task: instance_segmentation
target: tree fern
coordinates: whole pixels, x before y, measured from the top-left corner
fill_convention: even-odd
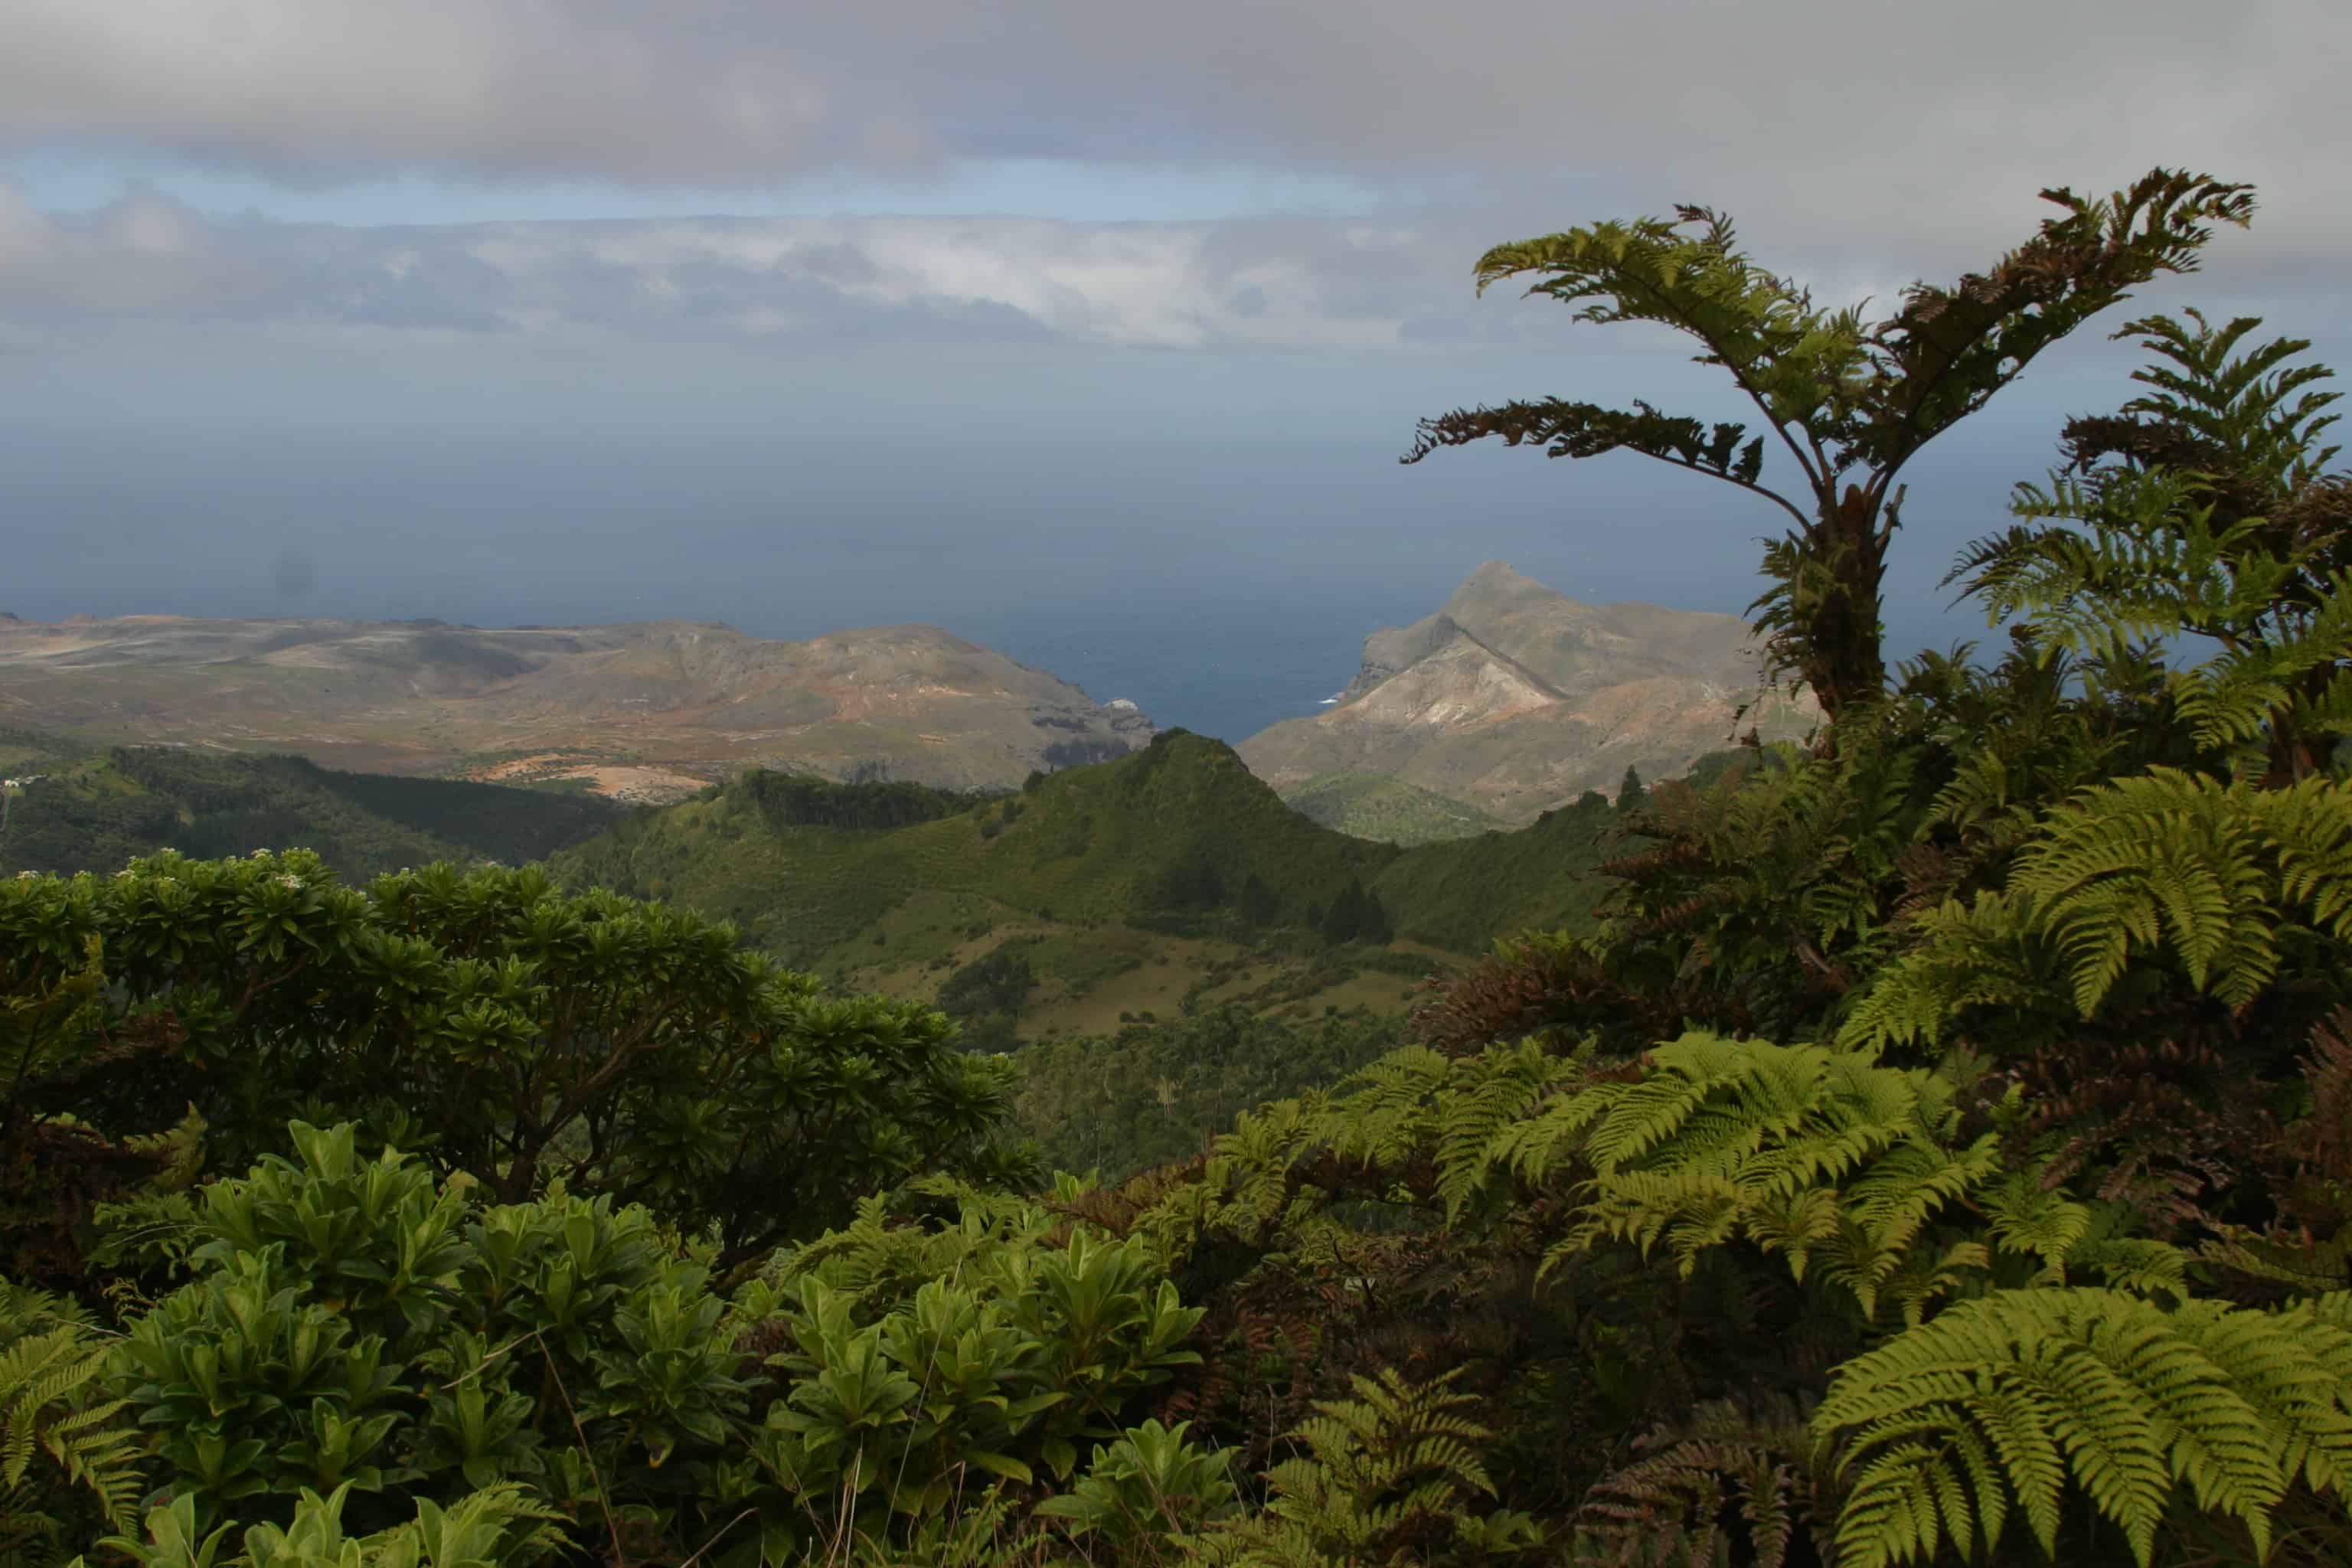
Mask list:
[[[1679,206],[1675,218],[1600,223],[1490,249],[1475,268],[1480,290],[1507,278],[1534,277],[1529,290],[1568,303],[1589,323],[1645,321],[1689,335],[1698,363],[1725,368],[1761,418],[1756,428],[1670,415],[1638,401],[1630,411],[1554,398],[1457,411],[1423,422],[1405,461],[1492,437],[1572,458],[1628,450],[1729,483],[1780,508],[1795,527],[1767,548],[1763,569],[1773,585],[1755,606],[1777,664],[1798,672],[1835,723],[1882,696],[1881,584],[1903,498],[1896,478],[1920,447],[1982,405],[2042,350],[2159,272],[2189,270],[2215,220],[2243,224],[2252,212],[2249,190],[2162,168],[2102,202],[2057,188],[2042,194],[2063,211],[2016,250],[1948,288],[1915,283],[1894,315],[1866,323],[1859,309],[1830,310],[1739,252],[1731,220],[1705,207]],[[1792,463],[1802,484],[1791,499],[1761,482],[1768,447]]]
[[[1838,1521],[1839,1562],[1854,1568],[1932,1560],[1945,1542],[1965,1553],[1995,1548],[2015,1512],[2047,1555],[2059,1552],[2065,1492],[2072,1486],[2124,1534],[2139,1563],[2150,1563],[2162,1518],[2177,1499],[2238,1521],[2260,1554],[2267,1550],[2273,1516],[2292,1485],[2343,1496],[2352,1457],[2352,1297],[2331,1296],[2272,1315],[2198,1300],[2168,1312],[2140,1298],[2105,1289],[2008,1290],[1957,1304],[1841,1369],[1811,1422],[1817,1437],[1847,1441],[1854,1488]]]
[[[2126,404],[2118,416],[2074,420],[2066,428],[2071,464],[2043,486],[2021,485],[2011,507],[2019,525],[1966,552],[1957,569],[1995,624],[2017,615],[2044,645],[2118,657],[2136,640],[2172,645],[2191,634],[2220,645],[2215,657],[2167,675],[2179,711],[2200,746],[2230,756],[2274,784],[2317,773],[2326,747],[2352,729],[2352,483],[2324,471],[2338,449],[2320,444],[2338,395],[2311,389],[2333,374],[2319,364],[2287,365],[2309,342],[2285,338],[2238,352],[2258,320],[2243,317],[2218,328],[2192,310],[2187,323],[2158,315],[2126,325],[2160,361],[2135,376],[2154,391]]]

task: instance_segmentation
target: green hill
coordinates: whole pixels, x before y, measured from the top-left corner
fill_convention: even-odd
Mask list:
[[[92,755],[57,737],[24,731],[0,731],[0,776],[33,778],[9,795],[6,831],[0,835],[0,871],[108,871],[133,858],[171,848],[197,858],[243,855],[262,847],[316,849],[345,879],[362,879],[401,867],[440,860],[520,862],[540,859],[615,825],[631,809],[594,796],[466,782],[339,772],[291,756],[204,752],[168,748],[119,748]]]
[[[1507,826],[1501,819],[1464,803],[1389,775],[1366,773],[1339,773],[1320,775],[1285,791],[1282,797],[1292,808],[1314,822],[1354,837],[1405,846],[1463,838]]]
[[[1323,827],[1289,807],[1223,743],[1175,731],[1126,758],[1037,778],[1018,795],[911,795],[902,808],[929,818],[888,829],[848,826],[861,792],[897,786],[815,785],[754,773],[679,805],[640,816],[555,858],[566,881],[673,900],[740,924],[754,941],[797,963],[837,969],[970,958],[966,945],[1011,929],[1085,928],[1108,944],[1108,927],[1265,946],[1280,933],[1326,932],[1334,902],[1369,893],[1395,939],[1465,953],[1482,951],[1497,933],[1583,919],[1598,891],[1592,873],[1613,818],[1605,805],[1555,813],[1530,828],[1402,848]]]
[[[930,791],[933,819],[886,831],[779,817],[777,777],[755,772],[693,799],[626,823],[558,858],[567,880],[674,900],[739,922],[766,947],[803,963],[870,931],[883,916],[911,900],[959,895],[996,906],[999,913],[1067,923],[1102,923],[1158,915],[1165,924],[1234,910],[1252,899],[1254,925],[1307,924],[1350,885],[1376,872],[1396,851],[1322,828],[1292,812],[1222,743],[1172,730],[1128,757],[1040,777],[1020,795],[954,796]],[[830,786],[844,796],[882,786]]]

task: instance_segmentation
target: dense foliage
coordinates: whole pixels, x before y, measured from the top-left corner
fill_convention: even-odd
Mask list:
[[[1014,1056],[1013,1121],[1022,1133],[1038,1142],[1050,1166],[1118,1183],[1144,1169],[1185,1162],[1204,1153],[1241,1112],[1275,1100],[1343,1079],[1400,1044],[1401,1020],[1355,1011],[1295,1023],[1234,1003],[1159,1020],[1129,1022],[1112,1036],[1050,1039],[1024,1044]]]
[[[154,1135],[186,1119],[232,1169],[280,1145],[289,1116],[345,1117],[515,1202],[555,1181],[625,1202],[646,1201],[677,1222],[709,1227],[730,1264],[845,1218],[859,1197],[934,1167],[1005,1173],[1020,1158],[987,1142],[1009,1089],[1004,1068],[952,1049],[952,1027],[929,1009],[871,997],[835,998],[740,947],[731,929],[604,893],[562,897],[534,869],[459,873],[444,865],[383,878],[363,891],[338,884],[315,857],[300,852],[229,861],[142,860],[114,876],[0,880],[0,993],[10,999],[0,1058],[9,1121]],[[58,1133],[11,1146],[37,1185],[67,1205],[89,1182],[50,1167]],[[99,1154],[57,1156],[76,1169]]]
[[[1355,837],[1409,847],[1471,837],[1505,828],[1502,822],[1477,808],[1389,775],[1355,772],[1322,774],[1282,792],[1286,803],[1310,820]]]
[[[628,816],[628,809],[593,795],[564,795],[473,782],[359,773],[323,768],[298,756],[202,752],[166,747],[115,748],[93,754],[55,737],[0,731],[0,754],[32,752],[10,770],[38,776],[11,801],[6,832],[0,836],[0,871],[111,871],[131,858],[171,849],[196,858],[249,855],[255,849],[310,848],[345,878],[361,879],[438,860],[535,861],[590,837]]]
[[[896,1003],[828,999],[691,918],[606,893],[565,897],[533,873],[425,871],[347,890],[310,858],[139,864],[118,879],[0,882],[8,1266],[76,1293],[0,1292],[0,1553],[183,1568],[555,1563],[1448,1565],[2296,1564],[2352,1561],[2352,483],[2328,468],[2326,395],[2292,342],[2247,348],[2252,325],[2150,318],[2129,326],[2160,358],[2122,415],[2068,426],[2063,470],[2017,493],[2015,527],[1964,556],[1957,575],[2009,639],[1997,660],[1926,654],[1839,698],[1830,746],[1773,751],[1575,809],[1627,830],[1590,925],[1513,942],[1433,988],[1405,1044],[1323,1088],[1282,1079],[1380,1048],[1346,1018],[1301,1041],[1244,1012],[997,1058],[959,1054],[942,1017]],[[2044,233],[2053,324],[2135,267],[2137,196]],[[1008,1111],[1054,1128],[1063,1153],[1126,1141],[1165,1163],[1117,1183],[1040,1176],[993,1132]],[[1773,374],[1845,376],[1816,393],[1868,457],[1885,387],[1860,395],[1853,356],[1927,352],[1828,335],[1811,362],[1780,342]],[[2005,271],[1943,304],[1998,320],[2032,279]],[[1198,1147],[1207,1100],[1223,1083],[1269,1099]],[[1181,837],[1134,874],[1237,868]],[[2005,374],[1948,385],[1916,410],[1948,424]],[[1057,786],[1048,779],[990,843],[1019,847]],[[1149,795],[1185,757],[1167,748],[1123,787]]]
[[[770,826],[778,829],[807,826],[857,829],[888,829],[908,826],[972,810],[976,805],[993,798],[937,788],[903,781],[871,781],[844,784],[810,775],[754,769],[731,781],[730,787],[748,795]]]

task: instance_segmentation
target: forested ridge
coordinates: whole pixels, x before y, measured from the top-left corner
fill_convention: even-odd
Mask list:
[[[2336,466],[2325,370],[2253,321],[2151,313],[2120,326],[2149,356],[2128,402],[2058,432],[2059,462],[1952,571],[1994,645],[1900,658],[1876,620],[1906,461],[2071,330],[2170,272],[2253,209],[2244,188],[2164,170],[2106,200],[2047,192],[2057,216],[1979,276],[1911,289],[1885,321],[1826,310],[1743,256],[1719,214],[1595,226],[1489,252],[1480,282],[1527,277],[1597,324],[1640,319],[1688,333],[1759,410],[1761,430],[1554,400],[1431,420],[1411,457],[1492,435],[1572,458],[1627,449],[1754,493],[1777,447],[1804,475],[1762,563],[1776,658],[1828,712],[1812,743],[1638,795],[1588,926],[1515,937],[1426,992],[1404,1044],[1358,1068],[1344,1028],[1314,1045],[1340,1079],[1237,1111],[1213,1146],[1108,1184],[1010,1131],[1055,1098],[1143,1144],[1195,1059],[1260,1057],[1244,1016],[1123,1041],[1104,1100],[1086,1099],[1084,1052],[1024,1082],[1018,1056],[970,1051],[929,1006],[827,992],[705,916],[521,869],[426,868],[349,886],[313,854],[140,860],[118,875],[0,880],[0,1555],[171,1568],[497,1564],[1457,1564],[2342,1563],[2352,1551],[2352,477]],[[789,816],[837,805],[789,791],[764,803]]]
[[[1480,952],[1500,931],[1582,921],[1596,893],[1592,872],[1623,825],[1597,792],[1526,828],[1400,847],[1327,828],[1289,806],[1223,742],[1171,729],[1131,755],[1036,777],[1022,793],[968,796],[902,784],[840,784],[755,770],[680,805],[635,815],[551,859],[564,882],[671,900],[740,923],[765,947],[808,965],[866,937],[882,917],[919,896],[959,893],[1007,917],[1133,923],[1241,936],[1283,928],[1321,929],[1342,900],[1365,907],[1340,941],[1385,923],[1389,932],[1461,952]]]
[[[629,808],[587,794],[561,794],[463,780],[405,777],[328,769],[298,756],[205,752],[167,747],[89,747],[63,737],[0,727],[0,765],[30,780],[14,794],[5,834],[0,834],[0,873],[112,870],[131,858],[170,849],[195,858],[243,855],[263,847],[316,848],[341,876],[359,878],[438,860],[535,861],[594,835],[629,815]]]

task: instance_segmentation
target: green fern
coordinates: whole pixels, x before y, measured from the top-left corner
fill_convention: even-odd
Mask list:
[[[2276,980],[2297,937],[2340,944],[2352,938],[2352,786],[2317,775],[2275,791],[2162,768],[2090,789],[2045,816],[2043,832],[2019,855],[2004,892],[1981,894],[1969,906],[1952,900],[1921,917],[1919,947],[1889,965],[1842,1028],[1841,1043],[1858,1049],[1940,1040],[1953,1019],[1974,1008],[2094,1016],[2133,965],[2162,957],[2174,962],[2190,988],[2242,1010]]]
[[[2162,362],[2135,374],[2153,392],[2127,403],[2118,416],[2073,420],[2066,430],[2073,471],[2053,474],[2048,486],[2021,486],[2011,509],[2021,523],[1967,552],[1956,569],[1996,624],[2016,615],[2044,646],[2121,659],[2137,642],[2168,645],[2193,635],[2219,644],[2217,656],[2165,676],[2176,710],[2200,747],[2224,754],[2243,773],[2284,784],[2317,773],[2326,746],[2352,731],[2352,567],[2345,553],[2345,524],[2352,520],[2352,485],[2324,471],[2338,449],[2320,444],[2339,395],[2310,389],[2333,373],[2319,364],[2287,365],[2309,342],[2284,338],[2238,353],[2257,319],[2242,318],[2217,328],[2191,310],[2188,323],[2156,315],[2126,325]]]
[[[2057,1554],[2069,1483],[2122,1531],[2140,1564],[2150,1563],[2162,1518],[2177,1500],[2238,1521],[2261,1556],[2268,1551],[2273,1516],[2292,1485],[2344,1496],[2352,1458],[2352,1297],[2334,1294],[2273,1315],[2199,1300],[2169,1311],[2117,1290],[2046,1289],[2006,1291],[1960,1303],[1841,1368],[1811,1425],[1820,1440],[1846,1440],[1854,1484],[1838,1523],[1838,1561],[1848,1568],[1932,1561],[1946,1542],[1963,1553],[1996,1548],[2013,1512],[2021,1513],[2044,1554]]]
[[[1952,1085],[1925,1069],[1890,1069],[1854,1054],[1695,1034],[1656,1047],[1640,1082],[1596,1084],[1547,1114],[1547,1121],[1582,1123],[1581,1152],[1592,1173],[1580,1226],[1547,1258],[1547,1268],[1604,1239],[1668,1248],[1687,1278],[1702,1251],[1743,1237],[1784,1258],[1801,1281],[1818,1257],[1832,1280],[1852,1291],[1865,1316],[1876,1313],[1883,1289],[1901,1277],[1915,1247],[1938,1212],[1990,1181],[1999,1169],[1996,1135],[1989,1132],[1958,1148]],[[1978,1246],[1956,1253],[1942,1248],[1898,1296],[1908,1317],[1957,1280],[1953,1269],[1982,1267],[1990,1258]],[[1513,1146],[1523,1151],[1550,1146],[1545,1139],[1522,1135]]]
[[[118,1417],[126,1402],[100,1398],[109,1347],[80,1310],[55,1297],[0,1281],[0,1561],[12,1558],[35,1541],[53,1540],[66,1524],[58,1510],[70,1510],[77,1496],[94,1507],[108,1526],[122,1530],[131,1522],[141,1489],[139,1435]]]
[[[1385,1367],[1377,1378],[1351,1377],[1355,1398],[1317,1403],[1318,1414],[1290,1434],[1307,1453],[1276,1466],[1266,1476],[1272,1497],[1263,1512],[1209,1533],[1192,1543],[1199,1561],[1223,1568],[1334,1568],[1339,1565],[1398,1562],[1408,1549],[1421,1552],[1418,1561],[1440,1561],[1435,1547],[1453,1546],[1472,1563],[1534,1549],[1542,1538],[1530,1520],[1508,1510],[1474,1513],[1474,1500],[1496,1493],[1477,1450],[1490,1433],[1460,1413],[1471,1398],[1452,1389],[1453,1373],[1419,1384]]]

